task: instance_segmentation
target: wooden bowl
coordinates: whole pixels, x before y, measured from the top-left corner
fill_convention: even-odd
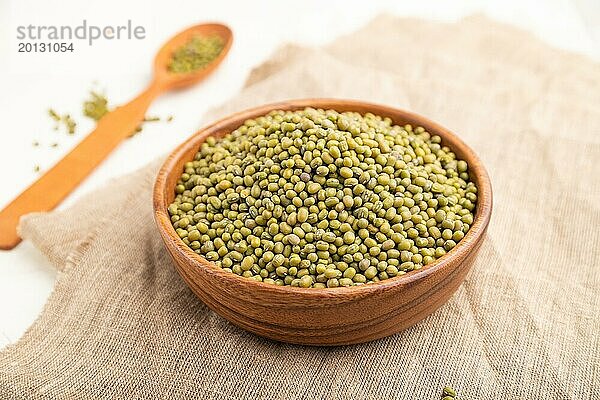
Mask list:
[[[160,170],[154,187],[153,200],[155,220],[166,247],[175,262],[177,271],[195,294],[211,309],[234,324],[255,334],[279,341],[309,345],[344,345],[365,342],[384,337],[406,329],[432,313],[449,299],[463,281],[481,244],[490,219],[492,208],[492,190],[488,175],[481,162],[471,149],[449,130],[419,115],[385,106],[356,101],[332,99],[302,99],[266,105],[234,114],[202,129],[177,148],[167,159]],[[321,289],[278,286],[254,281],[223,270],[199,256],[182,242],[174,230],[167,209],[174,197],[174,187],[183,170],[183,163],[192,160],[203,141],[210,136],[223,136],[241,125],[245,120],[263,115],[274,109],[296,110],[309,107],[374,114],[391,118],[395,124],[420,126],[442,138],[442,143],[450,147],[458,157],[468,162],[470,174],[478,189],[478,197],[473,224],[464,238],[450,251],[435,262],[401,276],[362,286]]]

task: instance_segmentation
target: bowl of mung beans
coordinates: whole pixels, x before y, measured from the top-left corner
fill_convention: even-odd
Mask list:
[[[460,138],[447,129],[419,115],[387,106],[341,99],[303,99],[270,104],[233,114],[198,131],[170,154],[157,175],[153,196],[155,222],[178,273],[199,299],[218,314],[243,329],[273,340],[306,345],[344,345],[370,341],[402,331],[428,316],[448,300],[463,281],[483,240],[492,212],[492,188],[487,172],[478,157]]]

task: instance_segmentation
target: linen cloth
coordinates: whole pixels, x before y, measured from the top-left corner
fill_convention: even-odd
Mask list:
[[[452,384],[464,399],[598,399],[600,392],[600,65],[586,58],[548,47],[527,33],[477,16],[452,25],[382,15],[363,29],[317,50],[287,45],[251,73],[243,92],[204,117],[202,123],[263,103],[302,97],[334,97],[360,99],[401,107],[424,115],[457,132],[479,155],[491,176],[495,203],[488,234],[468,278],[449,302],[428,318],[400,334],[361,345],[321,348],[283,344],[263,339],[231,325],[200,302],[178,276],[156,230],[152,216],[151,191],[160,160],[91,194],[67,210],[29,215],[21,220],[21,235],[34,243],[60,271],[55,287],[41,315],[20,340],[0,353],[0,399],[182,398],[235,399],[438,399],[443,385]]]

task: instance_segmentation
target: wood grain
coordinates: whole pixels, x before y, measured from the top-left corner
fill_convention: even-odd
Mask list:
[[[28,213],[52,210],[86,178],[122,141],[132,134],[141,123],[149,106],[155,97],[165,91],[190,85],[199,82],[211,73],[224,59],[232,43],[232,31],[222,24],[201,24],[187,29],[170,39],[158,52],[154,61],[154,79],[147,89],[129,103],[116,109],[103,117],[98,123],[96,129],[89,134],[71,151],[10,203],[0,211],[0,249],[7,250],[14,248],[21,240],[17,232],[17,227],[20,217]],[[167,67],[171,59],[173,50],[184,44],[192,37],[198,35],[219,35],[225,40],[224,49],[214,61],[206,67],[195,72],[184,74],[169,73]]]
[[[154,187],[153,202],[155,220],[166,247],[175,262],[176,269],[195,294],[210,308],[239,327],[268,338],[285,342],[310,345],[342,345],[366,342],[396,333],[413,325],[433,312],[448,300],[463,281],[483,240],[492,213],[492,188],[487,172],[478,157],[462,140],[445,128],[421,116],[405,111],[385,106],[356,101],[329,99],[302,99],[266,105],[232,115],[199,131],[171,153],[160,170]],[[396,124],[422,126],[431,133],[441,136],[443,144],[448,146],[461,158],[468,162],[470,175],[479,190],[473,226],[457,246],[441,258],[419,270],[373,284],[356,287],[321,289],[310,289],[271,285],[250,280],[225,271],[196,254],[180,240],[171,224],[167,209],[174,197],[174,187],[183,170],[183,164],[192,159],[203,141],[210,136],[221,136],[235,129],[247,119],[263,115],[274,109],[295,110],[310,107],[345,111],[368,112],[391,118]]]

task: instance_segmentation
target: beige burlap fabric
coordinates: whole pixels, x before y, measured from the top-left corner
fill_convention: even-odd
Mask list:
[[[403,333],[367,344],[333,348],[312,348],[275,343],[239,330],[206,308],[186,287],[174,270],[153,224],[151,208],[151,188],[158,163],[108,185],[65,211],[29,216],[22,221],[22,234],[46,254],[61,271],[54,290],[41,316],[20,340],[0,353],[0,399],[176,398],[229,399],[437,399],[443,385],[452,383],[466,399],[597,399],[600,393],[600,167],[600,66],[587,59],[550,48],[525,33],[476,16],[455,24],[441,24],[382,16],[366,28],[317,51],[287,46],[252,74],[243,92],[207,117],[203,123],[236,110],[282,99],[315,96],[359,98],[404,107],[428,116],[455,131],[478,152],[491,174],[496,204],[487,237],[470,275],[451,300],[436,313]]]

